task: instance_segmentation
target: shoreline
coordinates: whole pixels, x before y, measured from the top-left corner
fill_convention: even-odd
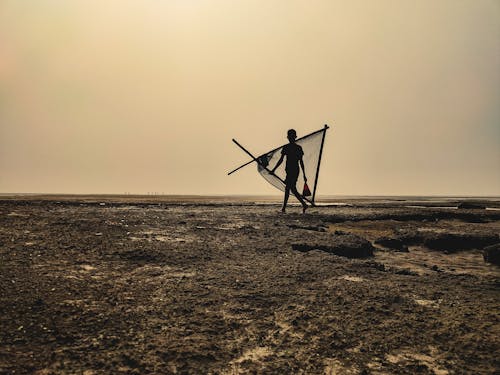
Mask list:
[[[281,205],[283,197],[279,195],[134,195],[112,194],[0,194],[0,202],[9,203],[48,203],[119,205],[206,205],[210,206],[219,205],[244,206],[251,205]],[[487,210],[500,210],[500,197],[450,197],[424,196],[420,197],[414,196],[381,196],[377,197],[355,196],[318,196],[316,203],[316,208],[337,207],[404,207],[410,209],[414,208],[457,209],[462,203],[477,205]],[[298,204],[292,196],[288,204],[292,206]]]

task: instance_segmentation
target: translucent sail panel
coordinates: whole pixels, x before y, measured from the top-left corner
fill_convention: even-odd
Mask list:
[[[314,185],[320,153],[321,145],[323,136],[325,129],[304,138],[297,140],[296,143],[302,147],[304,154],[303,158],[306,176],[308,185],[311,191],[314,191],[315,187]],[[285,183],[286,173],[285,169],[286,163],[286,158],[283,162],[276,170],[274,176],[267,170],[271,170],[274,168],[281,156],[282,147],[259,157],[257,167],[259,172],[270,184],[283,191],[285,190]],[[304,183],[303,175],[301,170],[297,182],[297,190],[302,194]]]

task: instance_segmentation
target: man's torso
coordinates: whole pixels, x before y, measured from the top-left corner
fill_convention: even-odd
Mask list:
[[[282,152],[283,155],[286,155],[286,173],[298,173],[299,169],[299,160],[303,157],[303,152],[302,147],[294,143],[289,143],[283,147]]]

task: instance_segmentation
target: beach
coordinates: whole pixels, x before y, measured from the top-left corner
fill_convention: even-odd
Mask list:
[[[500,371],[498,353],[500,349],[500,266],[484,261],[483,249],[500,242],[500,198],[483,199],[398,197],[325,199],[302,215],[299,205],[291,205],[283,215],[277,198],[230,197],[94,196],[5,196],[0,198],[0,373],[47,375],[77,373],[86,375],[114,373],[211,374],[261,373],[266,374],[444,374],[463,373],[488,374]]]

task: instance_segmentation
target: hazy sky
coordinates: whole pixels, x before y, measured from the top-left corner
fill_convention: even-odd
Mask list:
[[[258,154],[286,142],[286,130],[294,127],[301,136],[327,124],[333,126],[327,137],[318,194],[414,195],[500,195],[500,1],[490,0],[376,0],[355,1],[313,0],[135,0],[60,0],[0,1],[0,192],[97,193],[238,194],[273,194],[278,192],[260,177],[252,165],[229,177],[225,174],[248,158],[230,142],[233,137]]]

